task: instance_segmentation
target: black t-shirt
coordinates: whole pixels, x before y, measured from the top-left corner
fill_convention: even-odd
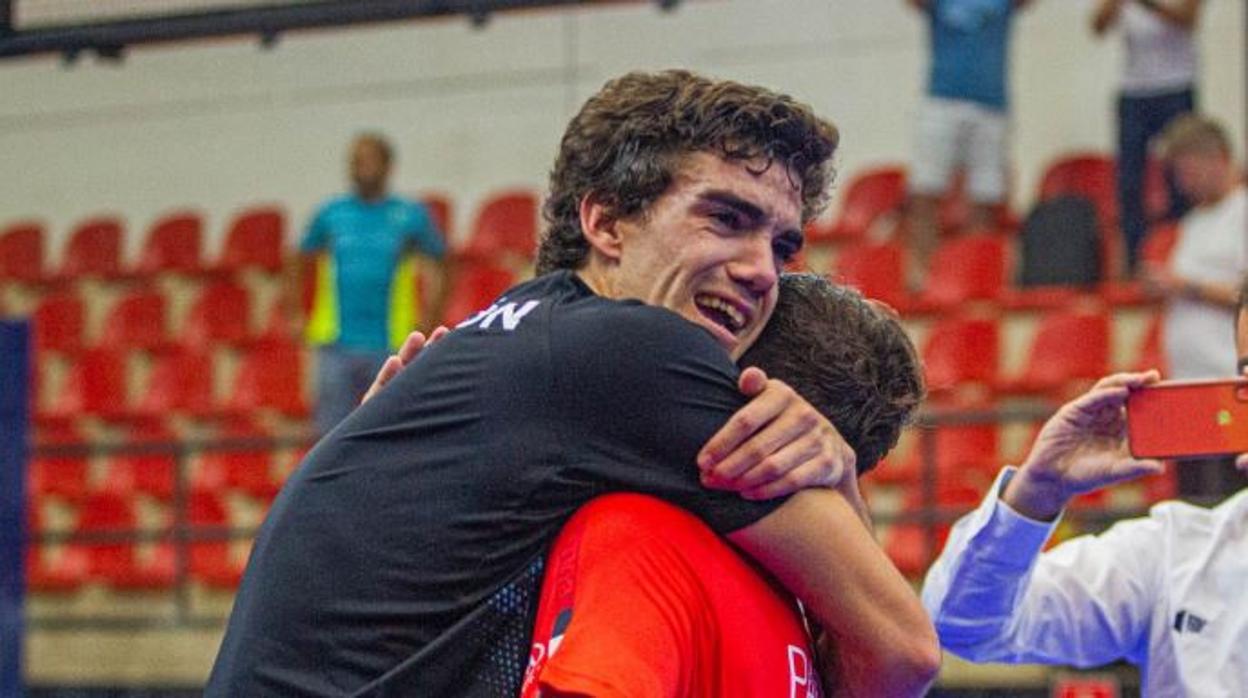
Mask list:
[[[516,696],[525,666],[546,550],[568,516],[587,501],[609,491],[635,491],[661,497],[696,514],[721,534],[749,525],[776,508],[781,501],[757,502],[701,487],[694,456],[745,400],[736,388],[737,368],[708,332],[664,309],[598,297],[570,272],[557,272],[517,286],[492,306],[425,351],[388,386],[318,443],[282,489],[257,537],[205,695],[212,696],[307,695]]]

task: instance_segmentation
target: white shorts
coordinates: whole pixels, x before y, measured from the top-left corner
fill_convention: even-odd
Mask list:
[[[937,196],[943,194],[950,184],[956,169],[963,168],[966,174],[966,191],[971,200],[978,203],[996,203],[1004,200],[1006,193],[1006,140],[1008,133],[1008,118],[1005,112],[993,110],[971,102],[931,97],[925,97],[919,108],[915,156],[909,172],[910,190],[914,193]]]

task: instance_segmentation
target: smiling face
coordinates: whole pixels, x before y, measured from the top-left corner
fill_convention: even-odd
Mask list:
[[[664,307],[707,329],[735,360],[755,341],[775,307],[780,269],[801,248],[801,192],[781,165],[726,160],[710,153],[697,152],[686,156],[670,187],[643,213],[616,221],[582,217],[594,252],[582,276],[595,291],[608,297],[637,299],[649,304]]]

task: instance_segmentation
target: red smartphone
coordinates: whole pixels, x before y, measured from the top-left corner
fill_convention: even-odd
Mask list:
[[[1192,458],[1248,452],[1248,380],[1240,379],[1164,382],[1133,390],[1126,403],[1128,438],[1131,454],[1137,458]]]

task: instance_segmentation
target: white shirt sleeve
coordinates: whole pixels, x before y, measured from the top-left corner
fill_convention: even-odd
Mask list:
[[[957,522],[944,549],[926,577],[921,599],[935,623],[943,648],[971,661],[1056,663],[1092,667],[1124,658],[1139,663],[1147,653],[1149,623],[1158,588],[1158,569],[1148,561],[1161,559],[1160,550],[1150,554],[1147,548],[1160,539],[1160,524],[1147,518],[1118,524],[1100,536],[1082,536],[1042,554],[1041,549],[1057,524],[1037,522],[1022,516],[998,499],[1016,469],[1005,468],[980,507]]]

